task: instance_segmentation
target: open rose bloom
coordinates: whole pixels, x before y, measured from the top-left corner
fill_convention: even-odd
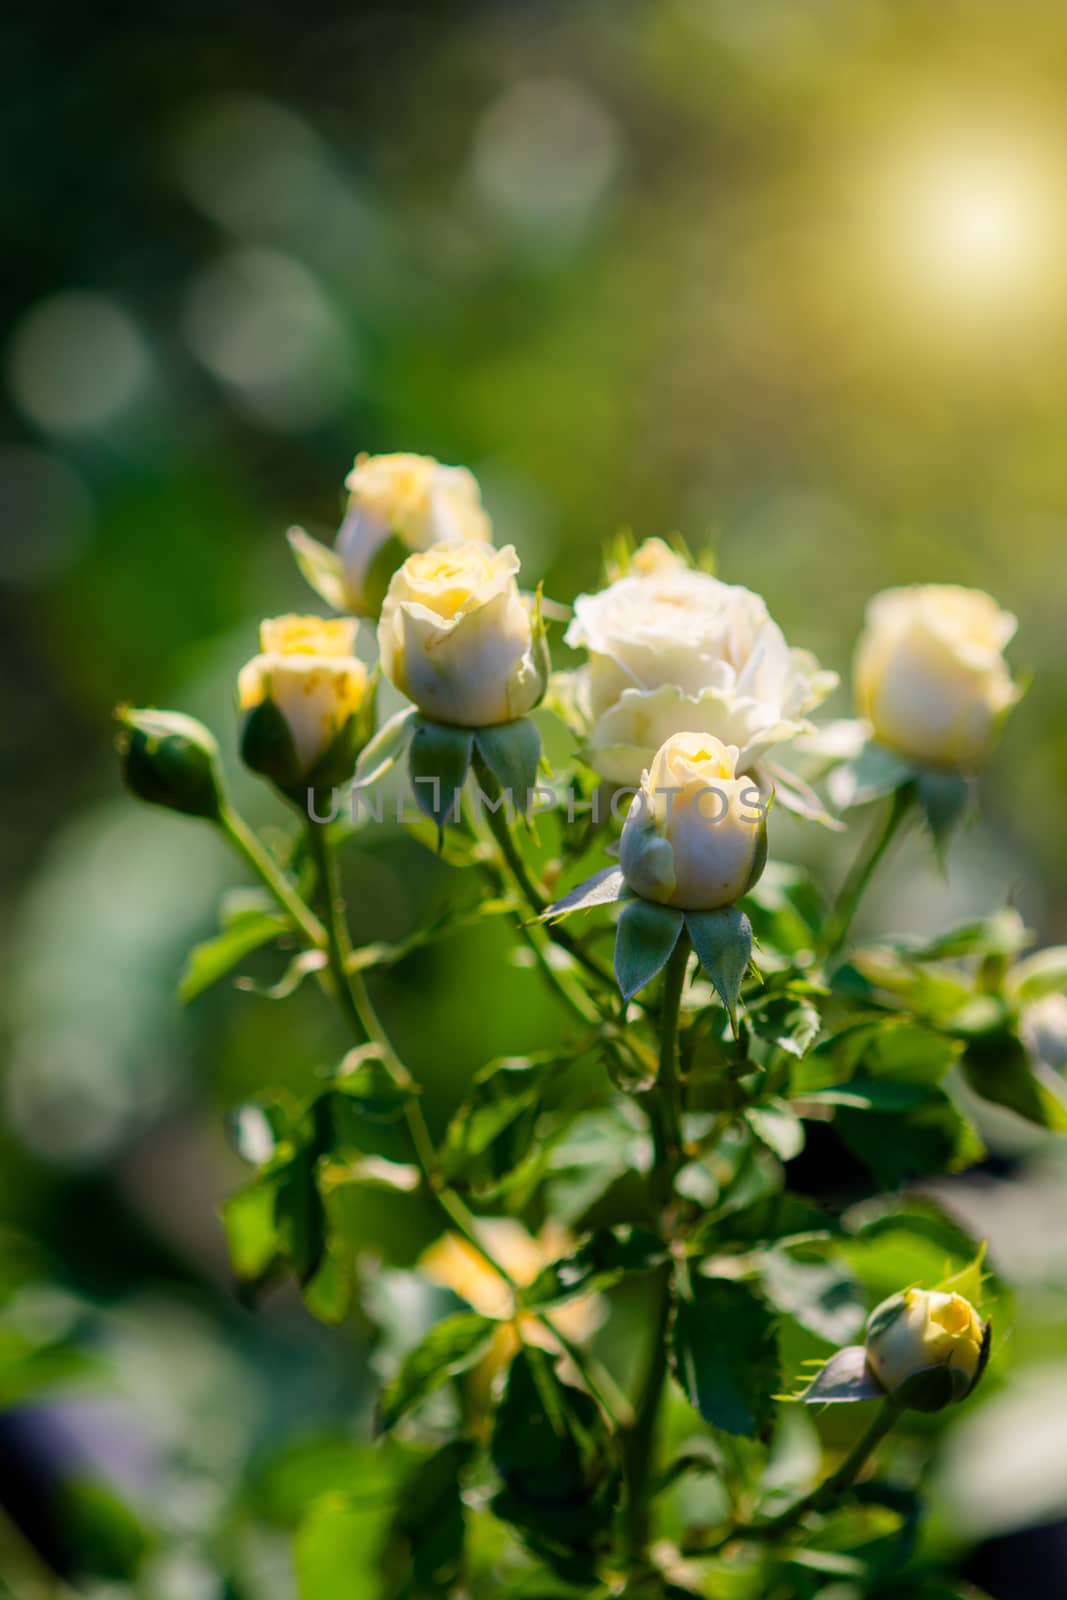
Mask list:
[[[635,786],[661,746],[673,733],[704,733],[738,749],[738,772],[750,772],[760,754],[812,727],[806,717],[836,685],[836,674],[822,670],[810,652],[791,648],[758,594],[688,567],[659,541],[649,541],[635,556],[627,574],[596,594],[578,596],[565,643],[588,651],[588,663],[578,671],[573,697],[586,729],[588,759],[604,779]]]

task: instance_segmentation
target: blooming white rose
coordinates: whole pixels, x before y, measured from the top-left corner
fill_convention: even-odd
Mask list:
[[[326,620],[316,616],[288,615],[262,621],[260,628],[261,652],[242,668],[238,681],[239,706],[246,720],[242,749],[250,765],[285,784],[299,783],[312,774],[343,731],[368,709],[369,677],[367,668],[354,654],[358,625],[355,619]],[[291,740],[293,764],[287,761],[259,717],[253,731],[253,714],[267,706],[280,716]]]
[[[623,784],[635,783],[665,739],[682,731],[705,733],[739,749],[739,770],[748,771],[762,751],[811,727],[804,717],[836,686],[836,674],[821,670],[811,653],[790,648],[759,595],[685,566],[681,559],[659,541],[650,541],[635,554],[627,574],[596,594],[578,596],[565,643],[588,650],[590,662],[578,673],[575,700],[588,728],[588,760],[604,778]]]
[[[442,465],[431,457],[398,453],[375,456],[360,455],[346,480],[350,501],[335,542],[349,608],[360,615],[377,616],[386,584],[406,551],[424,550],[439,543],[491,542],[491,522],[481,503],[478,482],[468,468]],[[396,540],[391,567],[378,571],[391,540]]]
[[[528,713],[542,697],[546,675],[529,603],[520,594],[515,577],[520,565],[513,546],[497,551],[483,544],[442,545],[410,556],[394,575],[384,602],[378,632],[382,668],[387,678],[431,720],[466,727],[480,727],[510,722]]]
[[[1002,654],[1017,626],[1015,617],[1000,608],[987,593],[949,585],[919,585],[886,590],[874,597],[867,607],[866,626],[857,647],[854,669],[855,697],[859,713],[870,722],[877,741],[916,761],[949,767],[967,767],[985,755],[1005,714],[1019,696]]]
[[[983,1356],[986,1328],[974,1306],[960,1294],[911,1288],[881,1303],[869,1317],[866,1339],[867,1364],[886,1392],[893,1394],[910,1380],[941,1369],[947,1371],[951,1379],[945,1399],[962,1399],[973,1386],[979,1374]]]
[[[628,886],[642,898],[686,910],[711,910],[732,904],[758,879],[766,860],[766,805],[751,777],[736,775],[738,750],[709,735],[687,732],[671,736],[657,753],[634,798],[623,829],[620,848],[620,865]]]

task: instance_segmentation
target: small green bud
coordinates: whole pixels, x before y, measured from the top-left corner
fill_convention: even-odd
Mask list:
[[[115,713],[119,729],[117,741],[123,779],[138,798],[186,814],[218,821],[223,802],[217,740],[203,724],[184,714],[147,708],[121,707]]]

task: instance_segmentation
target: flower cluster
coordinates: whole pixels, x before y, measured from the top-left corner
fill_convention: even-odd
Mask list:
[[[973,777],[1019,693],[1003,656],[1016,624],[988,595],[948,585],[894,588],[872,599],[855,655],[855,718],[819,725],[812,718],[838,680],[786,637],[759,595],[715,577],[659,538],[616,556],[600,591],[577,596],[563,635],[571,665],[552,673],[542,595],[521,590],[515,547],[497,546],[472,473],[412,454],[359,458],[346,482],[349,502],[332,550],[294,529],[289,538],[302,572],[337,615],[268,618],[236,685],[241,756],[288,801],[293,837],[279,852],[252,831],[227,795],[216,737],[181,713],[122,708],[119,744],[126,781],[138,797],[218,826],[270,895],[198,953],[182,985],[187,999],[259,950],[287,951],[287,969],[261,993],[274,1003],[312,979],[336,1009],[350,1048],[305,1093],[242,1109],[252,1180],[226,1210],[235,1269],[250,1288],[291,1270],[314,1314],[338,1322],[356,1301],[380,1337],[379,1431],[406,1433],[412,1469],[392,1500],[431,1507],[390,1546],[399,1592],[458,1593],[463,1564],[452,1543],[472,1520],[495,1518],[502,1585],[517,1592],[694,1593],[693,1560],[708,1566],[708,1593],[780,1592],[780,1535],[822,1534],[873,1449],[913,1411],[940,1412],[974,1393],[992,1347],[981,1246],[907,1185],[975,1162],[983,1146],[955,1085],[1051,1131],[1067,1130],[1064,951],[1023,954],[1027,936],[1016,914],[1000,911],[925,945],[908,938],[857,946],[852,918],[875,871],[905,824],[924,823],[941,853],[973,802]],[[463,897],[405,944],[352,946],[336,859],[351,830],[322,819],[321,790],[374,790],[404,756],[409,791],[455,869],[484,878],[484,915],[508,914],[527,969],[572,1029],[560,1047],[464,1068],[463,1099],[440,1124],[428,1122],[416,1080],[368,989],[368,974],[467,924]],[[802,1337],[823,1342],[801,1402],[877,1402],[879,1408],[840,1465],[768,1512],[763,1468],[781,1397],[781,1354]],[[658,1418],[679,1405],[751,1446],[736,1466],[715,1444],[701,1460],[725,1480],[714,1527],[674,1490],[693,1454],[662,1461]],[[777,805],[827,827],[836,895],[772,852]],[[589,797],[612,785],[628,804],[590,808],[582,827],[555,810],[532,822],[532,796],[562,778]],[[368,1286],[393,1270],[423,1332],[400,1337]],[[853,809],[879,806],[876,830],[846,871],[839,860]],[[614,1368],[616,1295],[628,1340],[647,1311],[642,1360]],[[823,1153],[793,1193],[791,1180],[813,1127]],[[574,750],[565,774],[546,761],[541,736],[556,721],[552,749]],[[900,1262],[899,1291],[864,1313],[885,1292],[884,1259]],[[865,1276],[867,1242],[884,1236],[893,1249]],[[929,1282],[931,1244],[949,1261],[949,1276]],[[379,719],[379,679],[404,703]],[[828,1530],[826,1549],[851,1548],[845,1522]],[[747,1588],[743,1551],[766,1545]]]

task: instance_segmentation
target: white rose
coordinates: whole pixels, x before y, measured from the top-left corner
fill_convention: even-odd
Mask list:
[[[596,594],[578,596],[565,642],[589,651],[589,664],[579,672],[575,698],[588,727],[588,759],[602,777],[621,784],[635,783],[665,739],[681,731],[703,732],[738,748],[740,770],[747,772],[760,752],[811,727],[804,716],[836,686],[836,674],[820,670],[810,653],[790,648],[759,595],[688,568],[657,540],[636,553],[628,574]]]
[[[410,556],[394,575],[384,602],[378,632],[382,668],[387,678],[431,720],[466,727],[480,727],[510,722],[532,710],[543,694],[545,676],[529,604],[520,594],[515,579],[520,564],[512,546],[497,551],[483,544],[442,545]]]
[[[348,608],[360,615],[376,616],[388,581],[407,551],[424,550],[441,543],[491,542],[491,524],[481,502],[479,485],[467,468],[442,465],[432,458],[409,453],[358,457],[345,482],[350,495],[348,509],[338,533],[335,547],[341,563]]]
[[[685,910],[711,910],[732,904],[757,881],[766,860],[766,805],[751,777],[736,775],[738,751],[711,736],[686,731],[672,736],[658,751],[630,807],[621,837],[620,864],[628,886],[640,897]]]
[[[866,1339],[867,1361],[872,1373],[890,1395],[910,1379],[937,1369],[947,1369],[952,1376],[952,1398],[961,1399],[974,1384],[980,1368],[986,1328],[974,1306],[960,1294],[912,1289],[890,1297],[875,1309],[868,1321]]]
[[[263,738],[257,740],[259,755],[245,744],[245,757],[255,769],[286,783],[300,781],[310,775],[347,725],[368,708],[369,676],[366,666],[354,656],[358,624],[354,619],[327,620],[314,616],[289,615],[262,621],[260,628],[261,652],[242,668],[238,681],[239,708],[245,715],[246,734],[254,711],[267,704],[281,714],[291,739],[297,767],[290,771],[271,770],[277,752],[268,752]]]
[[[967,767],[977,762],[988,750],[1004,716],[1019,695],[1001,654],[1016,630],[1016,619],[984,592],[946,585],[918,585],[882,591],[868,604],[865,629],[857,647],[854,670],[855,697],[859,714],[870,722],[877,741],[916,761],[950,767]]]

